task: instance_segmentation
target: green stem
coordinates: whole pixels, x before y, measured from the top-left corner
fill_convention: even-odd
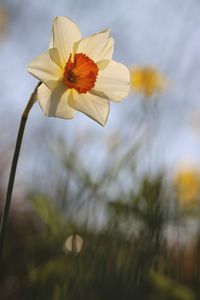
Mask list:
[[[18,160],[22,142],[25,127],[29,112],[35,102],[35,98],[37,91],[38,87],[40,86],[41,82],[39,82],[36,87],[30,98],[24,111],[22,115],[17,138],[11,167],[6,196],[4,203],[3,211],[1,220],[0,233],[0,261],[2,256],[3,250],[4,240],[7,226],[9,213],[11,201],[13,188],[15,177]]]

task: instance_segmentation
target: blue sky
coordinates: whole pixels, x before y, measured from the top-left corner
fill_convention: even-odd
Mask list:
[[[194,163],[200,164],[199,138],[200,128],[195,129],[190,125],[195,111],[196,121],[200,115],[200,3],[196,0],[126,0],[122,1],[66,0],[53,1],[47,0],[8,0],[1,3],[8,15],[8,22],[5,36],[0,41],[0,88],[1,92],[0,121],[0,127],[3,132],[3,142],[7,139],[14,141],[20,115],[36,83],[35,79],[26,72],[27,64],[38,55],[47,49],[49,42],[52,20],[56,15],[65,15],[77,22],[84,36],[94,33],[109,27],[115,40],[115,48],[114,59],[129,66],[136,65],[151,65],[157,68],[167,76],[170,82],[170,87],[161,97],[157,105],[157,116],[154,121],[152,135],[156,135],[157,141],[156,151],[160,152],[162,157],[162,163],[171,166],[182,160],[190,160]],[[54,135],[58,134],[65,135],[73,139],[75,134],[82,129],[92,131],[98,138],[97,146],[102,148],[105,137],[113,131],[122,133],[129,141],[135,133],[132,129],[141,117],[140,98],[136,95],[131,94],[122,104],[112,104],[108,123],[104,129],[80,113],[73,121],[66,121],[55,119],[47,119],[36,104],[31,114],[27,131],[27,143],[31,144],[32,136],[39,132],[43,134],[41,128],[51,131]],[[25,146],[26,154],[29,146]]]

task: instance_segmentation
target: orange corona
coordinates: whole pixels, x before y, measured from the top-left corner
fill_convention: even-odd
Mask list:
[[[79,93],[85,93],[89,91],[94,87],[95,83],[98,73],[98,67],[96,63],[86,55],[81,53],[76,53],[72,62],[72,60],[71,54],[66,64],[64,71],[64,82],[67,87],[67,88],[74,89]]]

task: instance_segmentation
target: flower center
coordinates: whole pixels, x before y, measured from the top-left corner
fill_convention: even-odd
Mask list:
[[[71,54],[66,64],[64,71],[64,81],[65,85],[69,88],[74,89],[79,93],[85,93],[89,91],[94,87],[95,83],[98,73],[98,67],[96,63],[86,55],[81,53],[78,53],[74,55],[74,60],[72,62]]]

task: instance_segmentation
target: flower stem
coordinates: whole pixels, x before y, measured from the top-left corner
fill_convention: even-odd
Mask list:
[[[36,87],[31,96],[23,113],[22,112],[21,120],[19,128],[16,142],[15,149],[12,162],[8,184],[6,196],[4,203],[3,211],[1,220],[0,231],[0,260],[1,260],[3,249],[4,241],[8,220],[9,212],[11,201],[13,188],[15,177],[18,160],[22,142],[25,127],[29,112],[35,102],[35,98],[37,91],[38,87],[40,86],[41,82],[39,82]]]

